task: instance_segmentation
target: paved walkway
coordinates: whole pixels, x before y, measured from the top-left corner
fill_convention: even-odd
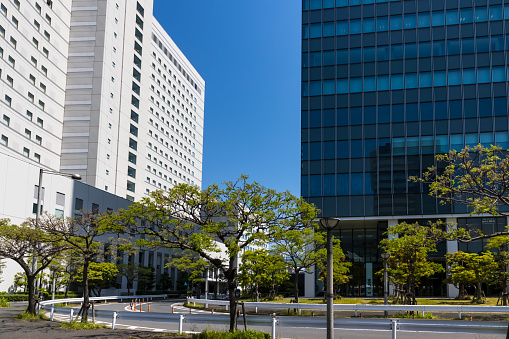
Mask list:
[[[0,339],[49,339],[88,338],[105,339],[114,338],[112,339],[125,338],[133,339],[142,338],[157,338],[161,336],[161,333],[153,333],[136,330],[110,329],[86,330],[72,330],[60,328],[61,322],[51,322],[47,320],[35,320],[29,321],[16,319],[16,315],[24,311],[25,305],[21,303],[13,303],[11,308],[0,308]],[[189,337],[171,337],[176,339],[181,338],[191,338]]]

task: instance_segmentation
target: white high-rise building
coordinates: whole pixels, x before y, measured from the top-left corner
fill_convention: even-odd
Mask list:
[[[41,167],[46,173],[42,182],[41,206],[43,210],[59,216],[72,216],[82,209],[106,211],[125,207],[154,190],[167,189],[177,183],[187,183],[201,187],[202,171],[205,82],[153,16],[153,0],[0,0],[0,185],[0,218],[9,218],[14,223],[20,223],[28,217],[34,217],[37,209],[38,174]],[[170,253],[162,250],[140,250],[136,262],[143,266],[154,267],[158,282],[165,271],[176,285],[177,270],[166,267]],[[11,260],[3,260],[8,265],[1,278],[0,291],[12,290],[14,275],[20,267]],[[80,174],[83,179],[81,184],[54,174],[59,172]],[[126,281],[119,281],[119,292],[127,289]]]
[[[205,82],[152,15],[152,0],[72,0],[62,1],[40,0],[0,0],[0,84],[1,152],[28,159],[46,169],[80,174],[85,183],[129,200],[135,200],[156,189],[165,189],[182,182],[202,186],[203,127]]]

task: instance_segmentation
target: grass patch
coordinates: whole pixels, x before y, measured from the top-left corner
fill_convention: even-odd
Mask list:
[[[425,313],[423,317],[420,312],[415,312],[414,315],[412,315],[408,313],[398,313],[394,315],[392,315],[388,318],[403,318],[422,319],[438,319],[430,313]]]
[[[68,323],[64,323],[60,326],[63,328],[77,330],[87,330],[100,329],[104,329],[109,328],[108,326],[104,325],[97,324],[90,322],[85,323],[73,321],[73,322]]]
[[[4,298],[0,298],[0,308],[5,308],[10,307],[10,303]]]
[[[36,315],[38,314],[34,315],[29,313],[21,313],[16,316],[17,319],[24,320],[45,320],[48,318],[44,315],[42,314]]]
[[[458,300],[451,298],[417,298],[417,305],[468,305],[491,306],[496,306],[498,298],[496,297],[490,297],[486,298],[486,302],[482,304],[473,303],[471,300]],[[334,300],[334,304],[356,304],[379,305],[384,305],[384,298],[358,298],[342,297],[344,298]],[[326,303],[323,298],[299,298],[299,304],[324,304]],[[286,298],[280,301],[276,301],[279,303],[289,303],[294,298]],[[264,302],[270,303],[270,301],[266,301]]]
[[[193,334],[192,337],[194,339],[270,339],[271,336],[267,333],[252,330],[244,331],[229,332],[225,331],[211,331],[207,330],[198,334]]]

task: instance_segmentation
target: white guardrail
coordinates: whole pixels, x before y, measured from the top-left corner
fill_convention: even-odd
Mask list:
[[[359,311],[408,311],[421,312],[423,316],[425,312],[434,312],[457,313],[460,320],[463,312],[488,313],[509,313],[509,306],[483,306],[455,305],[375,305],[353,304],[334,304],[334,311],[354,311],[356,318]],[[289,309],[308,310],[326,310],[326,304],[310,304],[288,303],[276,303],[254,302],[244,302],[245,307],[250,307],[255,308],[256,313],[258,308],[283,309]],[[187,301],[194,304],[204,304],[207,309],[209,305],[223,306],[227,309],[230,301],[224,300],[216,300],[204,299],[188,298]]]
[[[334,323],[335,329],[354,330],[358,329],[387,330],[392,332],[392,338],[395,339],[398,330],[413,331],[449,331],[453,329],[459,332],[486,334],[505,334],[508,327],[506,322],[474,321],[465,322],[452,320],[426,320],[371,318],[335,318]],[[178,333],[183,333],[183,322],[197,323],[229,324],[229,315],[216,312],[195,314],[181,314],[137,312],[121,312],[98,310],[94,310],[93,316],[102,318],[111,317],[111,326],[114,330],[118,319],[145,321],[178,321]],[[373,305],[335,304],[333,310],[345,310],[354,311],[357,316],[357,311],[404,311],[427,312],[457,312],[461,318],[461,312],[488,312],[492,313],[509,312],[509,306],[445,306],[423,305]],[[255,324],[271,326],[271,332],[274,339],[276,332],[276,326],[292,327],[311,326],[326,327],[326,321],[325,317],[284,317],[251,315],[246,317],[249,325]],[[73,303],[78,304],[83,302],[83,298],[70,298],[44,301],[40,302],[39,307],[45,308],[50,306],[50,320],[53,321],[54,313],[68,314],[70,321],[75,320],[77,308],[54,307],[57,303]],[[321,304],[267,303],[245,302],[243,306],[255,308],[286,309],[325,310],[327,305]],[[162,299],[165,295],[145,295],[143,296],[125,296],[91,297],[91,301],[97,302],[101,301],[105,302],[114,301],[123,302],[124,300],[143,299],[147,302],[157,298]],[[188,303],[223,306],[227,309],[230,301],[188,298]]]

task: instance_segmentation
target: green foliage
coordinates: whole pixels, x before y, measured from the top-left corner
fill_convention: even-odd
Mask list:
[[[140,291],[145,292],[150,291],[154,288],[155,284],[155,277],[154,268],[150,267],[139,267],[138,272],[138,286],[137,290]]]
[[[62,323],[61,328],[77,330],[88,330],[101,329],[105,329],[109,328],[108,326],[104,325],[97,324],[90,322],[79,322],[74,321],[67,323]]]
[[[509,262],[509,253],[508,249],[509,245],[509,236],[497,236],[489,239],[487,245],[488,248],[496,249],[495,259],[498,264],[499,268],[495,272],[493,276],[493,282],[497,285],[502,289],[502,305],[506,307],[509,303],[509,295],[508,290],[509,274],[508,270]]]
[[[253,251],[249,250],[243,253],[242,258],[239,275],[239,281],[241,285],[252,290],[256,297],[256,300],[259,301],[259,288],[266,288],[270,289],[270,296],[275,296],[276,291],[275,287],[287,279],[289,274],[286,268],[286,264],[282,255],[278,254],[272,254],[266,250],[259,250]]]
[[[437,318],[430,313],[425,313],[423,318],[421,312],[415,312],[415,314],[405,313],[399,313],[389,316],[392,318],[399,318],[426,319],[435,319]]]
[[[491,252],[488,251],[481,254],[473,253],[467,253],[460,251],[452,253],[447,253],[446,257],[449,268],[450,279],[452,283],[460,286],[460,296],[464,296],[464,286],[467,284],[476,284],[476,293],[473,302],[484,302],[484,298],[481,293],[481,284],[493,281],[499,268]]]
[[[176,257],[172,258],[168,264],[169,266],[177,268],[181,272],[186,272],[186,282],[191,285],[195,283],[203,281],[202,276],[205,269],[209,263],[194,252],[189,250],[185,250]]]
[[[270,334],[258,331],[249,330],[247,331],[237,331],[233,332],[215,331],[211,331],[207,330],[198,334],[193,334],[192,338],[195,339],[269,339],[271,338]]]
[[[10,307],[10,303],[3,297],[0,297],[0,308],[5,308]]]
[[[48,319],[45,315],[41,314],[33,314],[26,312],[28,313],[22,313],[17,315],[16,318],[22,320],[31,320],[29,321],[36,320],[46,320]]]
[[[352,262],[346,262],[346,257],[340,245],[339,239],[333,239],[333,291],[337,291],[337,288],[341,285],[347,283],[350,278],[348,274],[352,265]],[[326,287],[327,268],[326,251],[321,254],[317,263],[317,267],[319,271],[319,280],[323,281]],[[323,240],[320,240],[320,244],[325,244],[324,234],[320,232],[320,235]]]
[[[163,273],[161,276],[160,282],[160,286],[159,286],[163,291],[167,291],[168,290],[173,286],[171,278],[168,272],[163,272]]]
[[[428,260],[428,254],[431,252],[436,252],[436,244],[444,238],[443,224],[432,224],[429,226],[422,226],[417,223],[413,224],[408,224],[404,222],[388,228],[388,232],[389,237],[381,241],[380,245],[385,251],[391,255],[388,261],[388,279],[403,291],[402,300],[405,304],[416,304],[415,295],[415,287],[419,285],[422,278],[431,276],[436,273],[444,271],[443,267],[440,263],[436,263]]]
[[[266,188],[255,182],[248,182],[248,176],[242,176],[239,180],[232,182],[225,182],[222,187],[214,184],[201,191],[198,187],[185,184],[178,184],[165,191],[160,190],[151,192],[149,196],[131,204],[129,208],[103,218],[102,224],[119,233],[144,234],[144,239],[137,240],[136,245],[157,248],[163,247],[184,250],[189,250],[220,270],[227,282],[230,297],[230,330],[236,329],[236,304],[234,295],[237,287],[237,270],[235,262],[247,246],[260,245],[270,242],[276,234],[284,230],[301,229],[310,226],[316,217],[315,207],[287,192],[279,192]]]
[[[2,278],[3,269],[5,268],[5,264],[1,259],[0,257],[0,284],[3,281]]]
[[[100,296],[102,289],[106,289],[111,287],[116,286],[116,279],[118,274],[118,270],[116,264],[107,262],[103,262],[99,263],[95,262],[90,262],[88,270],[89,288],[94,291],[96,296]],[[74,281],[81,283],[83,283],[83,264],[78,269],[75,276],[73,278]]]
[[[19,272],[15,274],[14,279],[14,283],[17,287],[21,287],[23,290],[23,292],[26,292],[28,284],[26,274],[22,273],[23,272]]]

